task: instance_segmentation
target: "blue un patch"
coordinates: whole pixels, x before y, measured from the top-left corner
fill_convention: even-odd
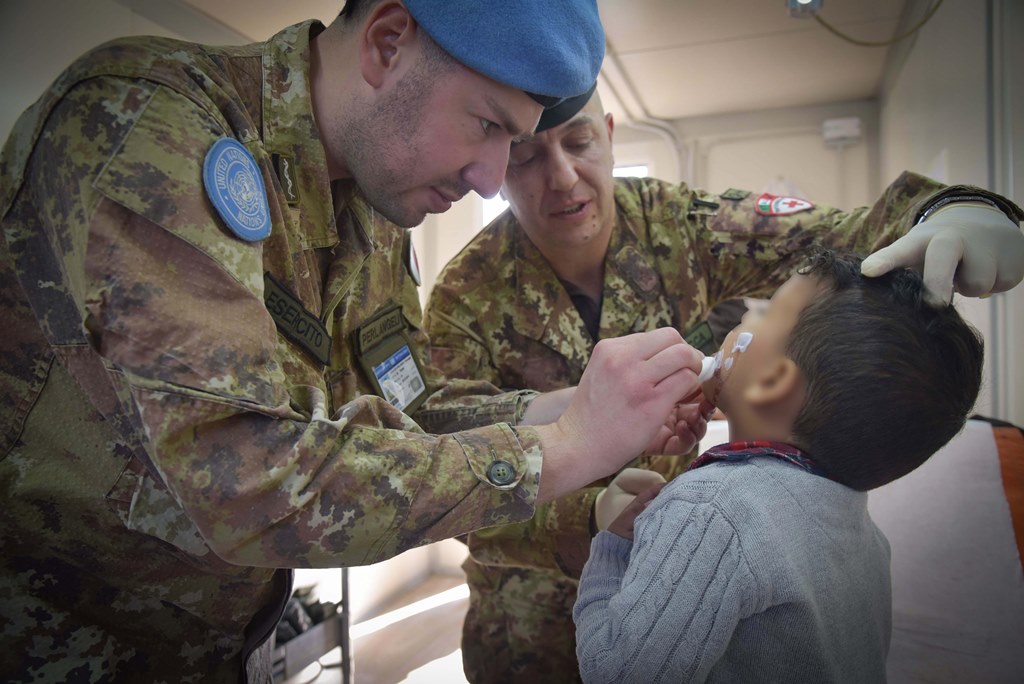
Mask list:
[[[230,230],[241,239],[248,241],[261,241],[271,233],[271,222],[264,183],[255,159],[245,147],[233,138],[225,137],[216,141],[209,150],[204,161],[203,180],[208,197]]]

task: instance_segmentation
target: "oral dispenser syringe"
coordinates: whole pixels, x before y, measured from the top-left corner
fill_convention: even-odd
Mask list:
[[[720,351],[712,356],[708,356],[703,359],[701,369],[698,375],[698,381],[701,385],[706,382],[711,378],[718,367],[719,362],[721,355]]]

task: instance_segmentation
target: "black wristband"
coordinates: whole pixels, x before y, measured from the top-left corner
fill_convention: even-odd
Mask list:
[[[919,224],[925,221],[930,216],[940,209],[950,204],[961,202],[980,202],[990,206],[995,210],[1005,215],[1004,211],[996,202],[989,198],[981,195],[968,194],[962,195],[950,195],[939,199],[922,212],[916,224]]]

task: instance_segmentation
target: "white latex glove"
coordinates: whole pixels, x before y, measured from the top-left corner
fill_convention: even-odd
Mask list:
[[[927,301],[935,307],[951,303],[954,290],[968,296],[978,296],[1010,290],[1024,279],[1024,237],[1019,226],[1002,213],[987,206],[955,203],[944,207],[889,246],[881,249],[864,259],[861,270],[864,275],[871,277],[879,276],[897,267],[910,267],[923,272]]]
[[[601,491],[596,498],[594,506],[594,519],[598,530],[605,530],[634,499],[639,494],[658,484],[662,484],[666,482],[663,476],[658,472],[637,468],[625,468],[614,478],[607,488]]]

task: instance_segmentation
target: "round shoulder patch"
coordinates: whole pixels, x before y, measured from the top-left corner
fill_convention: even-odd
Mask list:
[[[216,141],[207,152],[203,169],[203,181],[207,195],[221,217],[235,235],[246,241],[261,241],[271,233],[271,223],[265,187],[260,171],[252,154],[238,141],[228,136]]]

